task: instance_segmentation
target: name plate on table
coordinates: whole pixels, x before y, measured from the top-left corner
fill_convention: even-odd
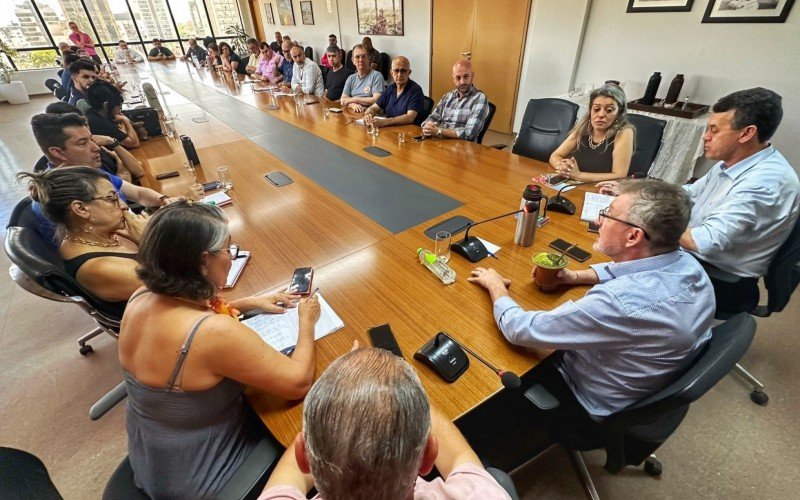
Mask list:
[[[391,155],[391,153],[390,152],[380,148],[372,146],[370,146],[363,149],[366,152],[379,157],[386,157]]]

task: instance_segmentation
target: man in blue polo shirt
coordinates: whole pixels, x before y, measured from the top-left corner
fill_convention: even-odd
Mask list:
[[[410,79],[411,70],[409,61],[406,57],[398,56],[392,60],[391,71],[395,82],[388,86],[375,103],[368,108],[364,116],[365,123],[371,123],[379,127],[413,124],[418,125],[422,122],[422,115],[424,100],[423,92],[420,86]],[[377,117],[379,113],[384,113],[385,118]]]

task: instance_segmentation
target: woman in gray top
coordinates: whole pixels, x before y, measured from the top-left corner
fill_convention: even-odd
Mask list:
[[[283,293],[248,297],[227,303],[215,295],[225,283],[232,260],[238,255],[238,246],[232,244],[226,221],[219,208],[202,203],[178,202],[162,209],[151,219],[140,245],[138,275],[145,285],[132,296],[122,321],[119,339],[119,352],[128,392],[127,421],[130,460],[136,485],[153,498],[214,498],[260,439],[258,428],[247,424],[243,389],[247,386],[292,400],[304,397],[312,383],[315,368],[313,334],[320,310],[318,300],[314,297],[299,301],[299,338],[294,354],[288,357],[274,350],[253,331],[238,322],[238,310],[260,309],[271,313],[283,313],[284,305],[292,308],[300,296]]]

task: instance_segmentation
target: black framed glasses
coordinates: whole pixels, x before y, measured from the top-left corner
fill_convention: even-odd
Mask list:
[[[402,68],[393,68],[391,69],[392,73],[403,74],[410,72],[410,69]]]
[[[100,197],[94,197],[90,199],[93,200],[102,200],[110,203],[115,204],[119,203],[120,197],[119,199],[119,194],[115,192],[115,193],[106,196]]]
[[[599,217],[604,217],[627,225],[641,230],[646,240],[650,239],[645,229],[640,226],[624,220],[615,217],[608,214],[609,207],[599,210]]]

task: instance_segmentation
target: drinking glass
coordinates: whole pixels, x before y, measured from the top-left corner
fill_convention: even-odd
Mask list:
[[[233,188],[233,182],[231,177],[227,166],[221,166],[216,169],[220,185],[220,188],[224,191],[226,191]]]
[[[327,120],[329,117],[330,112],[328,107],[323,107],[323,118]]]
[[[399,145],[403,145],[405,142],[405,133],[403,132],[401,132],[397,134],[398,142]]]
[[[173,139],[174,137],[175,132],[174,125],[174,120],[172,119],[165,119],[164,122],[164,129],[165,134],[170,138],[168,139]]]
[[[450,258],[450,250],[452,235],[446,231],[438,231],[435,236],[435,253],[439,261],[443,263],[449,262]]]

